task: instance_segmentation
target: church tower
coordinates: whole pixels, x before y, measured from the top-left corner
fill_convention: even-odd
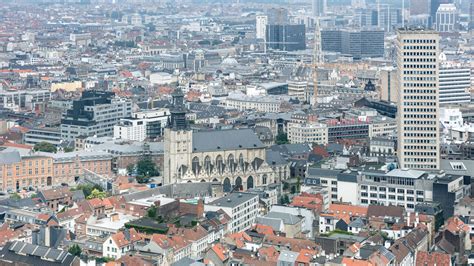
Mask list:
[[[190,129],[186,120],[186,109],[184,105],[184,95],[178,87],[172,94],[172,107],[170,110],[171,116],[168,122],[168,125],[164,132],[164,169],[163,184],[168,184],[177,183],[186,170],[186,166],[188,166],[191,159],[190,157],[192,152],[192,130]]]

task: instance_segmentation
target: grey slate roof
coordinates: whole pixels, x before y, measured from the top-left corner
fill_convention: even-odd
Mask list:
[[[267,150],[266,153],[266,161],[268,165],[272,166],[273,164],[278,165],[283,165],[288,164],[288,163],[282,155],[278,152],[277,151]]]
[[[20,153],[17,151],[6,151],[0,153],[0,164],[10,164],[17,163],[21,161]]]
[[[309,177],[337,177],[340,173],[342,171],[338,170],[336,170],[317,168],[311,167],[309,168],[307,173]]]
[[[258,198],[258,195],[246,193],[232,193],[208,203],[208,205],[219,206],[224,207],[228,207],[232,208],[242,204],[254,198]]]
[[[283,224],[283,222],[281,219],[266,217],[257,217],[255,222],[258,224],[267,225],[267,226],[271,226],[272,228],[275,232],[279,232],[282,228]]]
[[[234,129],[230,130],[204,131],[193,133],[193,152],[204,152],[217,151],[232,150],[247,149],[264,148],[264,145],[257,136],[251,129]]]
[[[302,219],[302,218],[295,215],[289,213],[277,212],[269,212],[266,216],[266,217],[280,219],[286,224],[293,225],[299,223]]]

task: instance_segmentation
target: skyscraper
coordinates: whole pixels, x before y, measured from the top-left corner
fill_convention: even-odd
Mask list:
[[[399,94],[397,117],[398,127],[398,155],[400,168],[434,170],[439,169],[439,153],[440,149],[439,140],[439,84],[438,80],[439,66],[438,62],[439,54],[439,34],[433,31],[418,29],[405,29],[397,31],[397,59],[398,75],[397,82]]]
[[[358,30],[350,29],[327,29],[321,31],[321,43],[323,51],[339,52],[340,53],[351,56],[355,59],[358,59],[370,57],[384,57],[384,31],[379,29],[362,29]]]
[[[438,9],[436,13],[436,29],[440,32],[450,32],[454,31],[456,22],[457,13],[456,6],[453,4],[441,4]]]
[[[266,26],[268,23],[268,17],[264,15],[258,15],[260,16],[256,16],[256,38],[259,39],[265,39],[266,37]]]
[[[326,0],[312,0],[312,12],[313,16],[317,17],[318,16],[324,16],[326,9],[327,5]]]
[[[267,25],[266,30],[266,43],[268,48],[279,50],[288,51],[302,50],[306,49],[306,43],[305,26],[304,24],[290,25]]]

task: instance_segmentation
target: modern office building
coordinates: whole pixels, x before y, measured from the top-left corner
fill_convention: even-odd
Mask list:
[[[300,102],[304,102],[309,100],[308,93],[309,95],[308,89],[309,91],[308,81],[302,80],[290,80],[286,83],[288,83],[288,96],[289,96],[294,99],[298,99]]]
[[[409,28],[397,31],[397,55],[399,96],[397,117],[398,123],[398,155],[400,169],[413,169],[434,170],[439,169],[440,152],[439,135],[439,86],[438,79],[439,65],[438,61],[439,55],[439,34],[433,31]]]
[[[305,24],[297,24],[293,25],[287,24],[269,24],[266,28],[266,42],[267,48],[278,50],[287,51],[303,50],[306,49],[306,41]]]
[[[114,138],[121,139],[139,141],[143,141],[146,139],[152,140],[163,136],[164,130],[167,124],[170,114],[169,109],[163,108],[161,109],[151,110],[147,110],[139,112],[133,113],[132,118],[124,118],[120,120],[119,124],[114,126]]]
[[[34,145],[41,142],[47,142],[52,144],[58,147],[61,143],[61,131],[57,128],[33,128],[24,134],[24,143],[30,145]]]
[[[345,55],[351,56],[355,59],[358,59],[370,57],[384,57],[384,31],[377,29],[365,29],[361,30],[349,29],[337,30],[329,29],[321,31],[321,40],[322,50],[341,53]]]
[[[391,67],[387,67],[382,69],[381,68],[379,81],[380,83],[380,96],[381,100],[388,102],[394,102],[394,103],[398,101],[398,91],[396,85],[397,72],[395,68]]]
[[[324,16],[326,11],[327,5],[327,0],[312,0],[312,15],[315,17],[320,16]]]
[[[256,16],[256,38],[259,39],[265,39],[266,37],[266,27],[268,23],[268,17],[264,15],[258,15],[260,16]]]
[[[343,172],[334,170],[315,168],[308,168],[308,178],[326,188],[332,202],[337,201],[348,202],[354,205],[360,205],[365,206],[379,204],[387,206],[391,205],[404,207],[408,211],[413,212],[417,204],[425,202],[431,202],[440,197],[436,195],[435,183],[440,183],[444,184],[451,178],[443,174],[439,175],[424,171],[395,169],[388,172],[375,170],[352,171],[348,170]],[[452,191],[459,191],[457,185]],[[446,191],[447,187],[439,188]]]
[[[328,144],[328,129],[327,125],[318,123],[288,123],[288,139],[290,143],[314,143],[320,145],[324,145]]]
[[[430,11],[431,22],[430,26],[435,25],[436,21],[436,13],[441,4],[448,4],[452,3],[452,0],[431,0]]]
[[[114,127],[122,118],[130,117],[132,113],[132,102],[124,99],[114,97],[114,93],[102,91],[85,91],[79,100],[75,100],[71,109],[67,110],[61,121],[61,137],[65,140],[73,140],[80,136],[98,136],[96,137],[112,136]]]
[[[443,66],[443,64],[439,70],[439,99],[440,105],[462,103],[470,103],[471,101],[470,86],[471,88],[471,71],[470,67]]]
[[[436,13],[436,28],[438,32],[443,33],[447,33],[452,32],[455,30],[457,17],[457,10],[455,5],[453,4],[441,4],[438,9]]]
[[[443,214],[445,219],[446,219],[454,215],[454,208],[456,204],[463,198],[471,194],[471,176],[453,175],[445,175],[444,177],[436,180],[433,185],[433,201],[440,203],[443,210]]]
[[[361,27],[378,27],[386,32],[390,32],[402,25],[402,10],[399,8],[393,8],[392,6],[385,4],[381,4],[379,5],[374,5],[368,8],[358,9],[355,10],[355,14],[356,24]]]

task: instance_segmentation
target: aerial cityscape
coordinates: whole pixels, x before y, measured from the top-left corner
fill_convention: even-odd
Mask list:
[[[474,5],[473,0],[33,0],[0,0],[0,265],[149,266],[271,266],[414,266],[474,265]]]

